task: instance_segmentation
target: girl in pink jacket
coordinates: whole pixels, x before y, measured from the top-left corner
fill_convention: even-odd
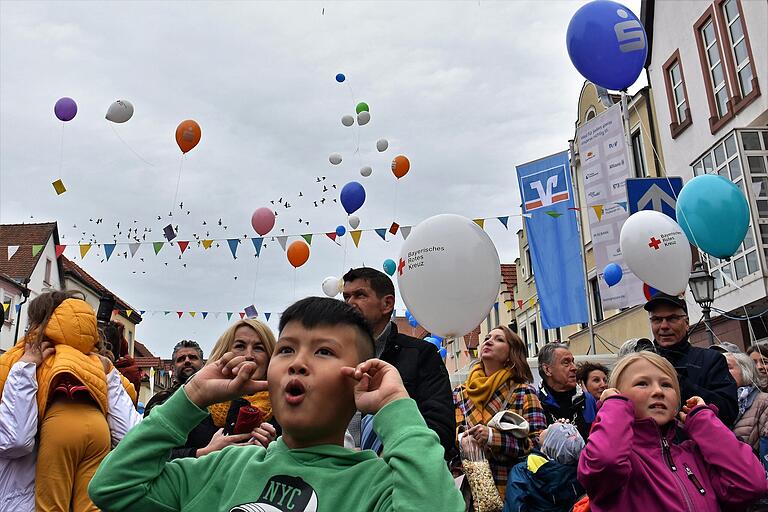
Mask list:
[[[596,512],[637,510],[673,512],[677,511],[700,512],[739,509],[756,500],[768,492],[765,474],[758,460],[752,455],[750,447],[740,441],[716,416],[716,408],[696,396],[689,399],[679,414],[687,440],[680,444],[673,444],[676,428],[675,418],[680,408],[680,389],[675,370],[669,362],[655,353],[639,352],[622,358],[611,374],[610,387],[601,394],[602,404],[578,464],[578,479],[589,495],[591,510]]]

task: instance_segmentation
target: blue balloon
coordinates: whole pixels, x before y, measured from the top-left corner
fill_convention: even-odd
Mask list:
[[[677,220],[691,243],[695,244],[704,252],[721,259],[728,258],[736,252],[744,239],[748,230],[750,217],[749,206],[744,194],[737,186],[727,179],[718,175],[702,175],[694,178],[685,185],[678,196],[676,208]]]
[[[406,319],[410,319],[412,316],[412,315],[408,309],[407,311],[406,309],[405,314]]]
[[[347,213],[347,214],[351,214],[358,210],[362,206],[365,201],[366,195],[365,190],[361,184],[353,181],[346,184],[342,189],[340,194],[340,198],[342,205]]]
[[[624,90],[635,82],[643,69],[648,49],[647,38],[643,25],[631,10],[621,4],[608,0],[596,0],[582,6],[573,16],[567,30],[566,41],[568,54],[576,69],[586,78],[596,84],[610,90]]]
[[[396,264],[392,259],[388,259],[384,261],[383,266],[384,271],[390,276],[391,276],[395,273],[396,269]]]
[[[603,277],[606,283],[610,287],[615,285],[615,284],[619,283],[623,276],[623,272],[621,266],[615,263],[610,263],[603,269]]]
[[[418,325],[418,323],[415,318],[411,317],[409,320],[409,324],[413,327],[417,327]]]
[[[345,75],[341,73],[338,73],[335,78],[337,82],[341,83],[345,81]]]
[[[343,225],[339,225],[335,230],[336,235],[340,237],[345,235],[346,231],[346,229]]]
[[[447,355],[447,349],[445,348],[440,348],[439,351],[440,355],[442,359],[445,359]]]

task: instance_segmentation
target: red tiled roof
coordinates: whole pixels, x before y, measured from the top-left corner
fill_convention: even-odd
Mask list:
[[[158,357],[134,357],[134,361],[139,368],[148,368],[152,367],[156,368],[160,368],[162,363],[161,359]]]
[[[53,223],[25,224],[10,224],[0,225],[0,271],[15,279],[22,280],[30,277],[41,256],[42,251],[33,257],[31,251],[33,245],[47,244],[53,234],[55,244],[58,244],[57,225],[54,221]],[[9,261],[8,252],[7,246],[19,246],[19,248]]]
[[[501,270],[502,280],[505,284],[507,289],[511,297],[513,294],[513,288],[517,283],[516,264],[501,264]]]
[[[134,340],[134,357],[155,357],[149,349],[142,343],[137,340]]]
[[[120,314],[127,317],[131,322],[136,323],[141,322],[142,318],[138,311],[121,299],[115,294],[109,290],[100,283],[83,269],[62,254],[59,258],[63,267],[64,275],[72,277],[95,291],[101,295],[107,294],[112,294],[116,298],[115,308],[120,310]],[[126,314],[125,310],[132,310],[129,318]]]
[[[16,288],[19,292],[21,292],[23,288],[22,287],[19,283],[8,275],[4,273],[0,272],[0,281],[4,281],[10,284]]]

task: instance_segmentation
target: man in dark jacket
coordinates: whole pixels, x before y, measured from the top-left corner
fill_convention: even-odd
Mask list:
[[[399,333],[396,326],[391,320],[395,302],[395,294],[393,282],[387,275],[372,268],[362,267],[348,271],[344,276],[343,298],[346,302],[356,308],[368,321],[375,335],[375,356],[395,366],[399,372],[410,397],[414,399],[428,426],[437,433],[445,450],[445,456],[449,461],[455,451],[455,413],[449,376],[446,368],[435,346],[425,341]],[[354,426],[350,424],[350,431],[354,431]]]
[[[718,352],[692,346],[688,340],[689,323],[686,304],[684,299],[658,292],[645,304],[644,309],[648,311],[656,351],[670,362],[676,369],[680,383],[682,403],[693,396],[699,396],[706,402],[717,406],[719,419],[728,427],[732,427],[738,412],[736,384],[729,371],[726,360]]]

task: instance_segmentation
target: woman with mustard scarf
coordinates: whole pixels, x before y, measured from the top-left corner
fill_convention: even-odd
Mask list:
[[[455,388],[453,394],[457,427],[457,447],[459,442],[459,434],[471,436],[482,446],[489,461],[494,480],[501,495],[504,496],[509,469],[532,450],[541,431],[546,428],[545,417],[535,389],[532,385],[533,377],[527,362],[527,349],[520,337],[504,325],[491,329],[480,346],[480,361],[472,368],[465,383]],[[487,425],[494,415],[503,410],[510,410],[522,416],[529,424],[529,435],[521,439],[508,432]]]

